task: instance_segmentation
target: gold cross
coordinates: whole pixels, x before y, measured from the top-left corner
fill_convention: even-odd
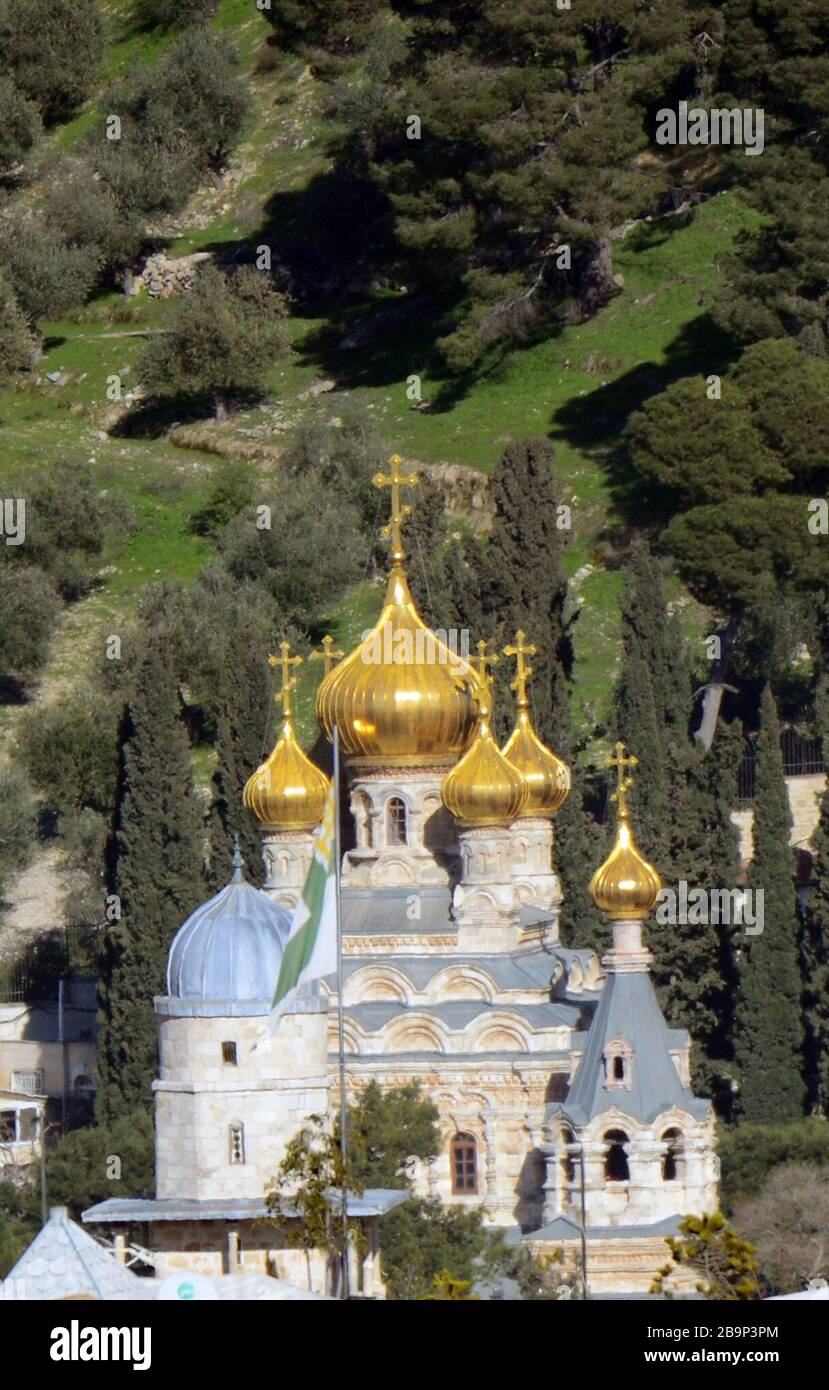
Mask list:
[[[418,476],[414,474],[403,475],[400,471],[403,460],[400,455],[396,454],[390,458],[390,474],[376,473],[373,478],[373,483],[377,488],[389,487],[391,491],[391,515],[389,523],[382,528],[382,534],[391,537],[391,559],[394,564],[401,564],[404,557],[401,530],[403,520],[411,513],[412,507],[407,504],[401,504],[400,493],[401,486],[412,487],[418,485]]]
[[[324,669],[324,676],[328,675],[337,661],[344,657],[345,653],[341,648],[334,649],[334,638],[329,634],[322,639],[322,650],[313,650],[310,655],[310,660],[323,660],[325,664]]]
[[[506,656],[516,656],[516,677],[510,684],[510,689],[516,693],[518,708],[524,708],[528,707],[527,683],[533,672],[533,668],[525,662],[525,657],[537,655],[538,647],[533,644],[525,644],[525,635],[522,630],[518,630],[515,639],[515,644],[507,646],[502,650]]]
[[[292,714],[291,703],[291,693],[297,684],[297,678],[290,674],[291,667],[301,665],[304,660],[298,655],[290,656],[290,643],[284,640],[280,645],[281,656],[270,655],[268,659],[271,667],[281,667],[282,687],[275,697],[282,700],[283,718],[290,719]]]
[[[489,654],[487,650],[489,644],[488,640],[482,639],[477,644],[478,656],[471,661],[474,670],[477,666],[478,687],[475,697],[478,704],[480,717],[486,718],[491,712],[492,705],[489,690],[494,678],[488,674],[487,667],[497,664],[501,658],[495,653]]]
[[[627,818],[627,793],[633,784],[633,778],[625,773],[625,768],[632,768],[638,766],[638,758],[634,755],[625,758],[625,744],[619,740],[615,745],[615,756],[611,755],[606,758],[606,766],[610,768],[617,767],[617,787],[615,792],[611,794],[611,800],[618,803],[619,813],[622,818]]]

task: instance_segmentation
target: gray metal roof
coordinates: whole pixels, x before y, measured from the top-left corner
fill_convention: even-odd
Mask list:
[[[470,955],[432,956],[400,954],[377,956],[346,956],[343,963],[346,979],[357,971],[383,963],[391,966],[405,976],[416,990],[422,991],[436,975],[451,968],[469,966],[484,971],[498,988],[506,990],[549,990],[559,957],[570,954],[557,947],[543,949],[534,945],[526,949],[510,953],[495,953],[487,955]]]
[[[348,935],[383,934],[393,931],[422,934],[456,932],[457,926],[451,914],[452,892],[448,886],[434,885],[416,887],[420,916],[414,920],[409,917],[407,910],[412,891],[412,887],[404,885],[385,888],[350,888],[347,883],[343,887],[342,898],[343,932]],[[519,913],[520,925],[526,930],[545,925],[553,920],[552,910],[524,904]]]
[[[708,1112],[710,1102],[696,1099],[691,1090],[683,1086],[670,1051],[686,1038],[686,1034],[668,1029],[660,1010],[650,977],[645,971],[609,973],[597,1005],[581,1060],[565,1101],[551,1105],[547,1114],[565,1113],[577,1124],[585,1123],[612,1107],[643,1123],[648,1123],[660,1113],[674,1105],[701,1118]],[[634,1051],[630,1089],[605,1086],[604,1054],[607,1042],[621,1037]]]
[[[70,1219],[66,1207],[53,1207],[47,1222],[9,1273],[6,1287],[26,1300],[53,1300],[81,1294],[104,1300],[130,1300],[153,1297],[152,1285],[121,1264],[88,1233]]]
[[[586,1227],[587,1241],[607,1239],[641,1239],[678,1234],[679,1224],[683,1219],[683,1215],[678,1213],[651,1224]],[[524,1242],[541,1240],[556,1241],[580,1239],[581,1229],[579,1225],[565,1217],[558,1217],[552,1222],[536,1230],[526,1233],[523,1237]]]
[[[277,981],[284,948],[290,932],[290,915],[267,895],[244,880],[240,862],[235,869],[231,882],[213,898],[196,909],[179,930],[170,948],[167,969],[167,994],[174,999],[196,1000],[254,1001],[272,996]]]
[[[367,1032],[379,1031],[393,1020],[408,1015],[424,1015],[438,1019],[453,1031],[461,1030],[474,1020],[489,1015],[508,1013],[523,1019],[534,1031],[564,1026],[571,1028],[578,1022],[581,1010],[576,1006],[564,1003],[541,1002],[536,1004],[489,1003],[483,1000],[460,1000],[437,1004],[413,1004],[409,1006],[393,1001],[371,1001],[346,1007],[345,1014]]]
[[[81,1218],[85,1224],[114,1224],[134,1222],[202,1221],[248,1221],[273,1218],[273,1212],[262,1198],[212,1199],[129,1199],[111,1198],[84,1211]],[[348,1194],[347,1214],[357,1219],[384,1215],[407,1200],[411,1193],[406,1189],[367,1189],[362,1195]],[[332,1191],[330,1198],[332,1207],[338,1208],[341,1194]],[[283,1207],[283,1215],[293,1215],[290,1207]]]

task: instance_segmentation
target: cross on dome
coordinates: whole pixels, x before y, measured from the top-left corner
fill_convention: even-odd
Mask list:
[[[346,655],[342,649],[334,647],[334,638],[328,633],[322,640],[322,650],[313,650],[310,655],[310,660],[324,660],[324,676],[328,675],[336,663]]]
[[[527,683],[533,673],[533,668],[525,661],[525,657],[537,655],[538,649],[536,644],[525,644],[525,633],[520,629],[516,632],[515,644],[506,646],[503,650],[504,654],[509,657],[516,656],[516,677],[510,684],[510,689],[515,692],[519,709],[528,707]]]
[[[297,677],[290,674],[291,668],[304,663],[300,655],[290,656],[291,647],[289,642],[283,641],[280,645],[281,656],[270,655],[268,661],[272,668],[281,667],[282,687],[275,697],[282,700],[283,715],[286,720],[292,717],[291,694],[297,684]]]
[[[618,741],[615,746],[615,755],[609,755],[606,759],[606,767],[617,769],[617,788],[611,795],[611,800],[617,802],[620,818],[627,818],[627,793],[633,785],[633,777],[625,773],[625,768],[632,768],[638,766],[638,758],[634,755],[625,758],[625,745],[622,741]]]
[[[391,558],[394,565],[400,565],[405,557],[402,544],[402,523],[412,510],[411,505],[401,503],[400,487],[416,487],[419,480],[416,473],[404,474],[400,472],[403,461],[401,455],[395,454],[389,459],[390,471],[388,475],[378,472],[373,477],[373,484],[379,488],[389,487],[391,491],[391,514],[389,523],[382,528],[382,534],[391,538]]]

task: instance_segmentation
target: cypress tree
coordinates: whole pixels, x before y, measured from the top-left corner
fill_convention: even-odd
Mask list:
[[[736,980],[732,928],[727,921],[713,921],[713,911],[696,911],[689,905],[688,923],[660,923],[660,909],[649,937],[655,958],[654,975],[662,1009],[670,1026],[689,1029],[692,1037],[692,1083],[697,1093],[713,1097],[719,1114],[729,1115],[732,1105],[733,1052],[731,1036],[734,1012]],[[676,817],[670,888],[685,880],[689,893],[696,889],[733,891],[739,872],[739,835],[729,815],[736,799],[738,766],[742,748],[742,732],[738,723],[728,726],[720,723],[711,749],[694,748],[690,754],[680,816]]]
[[[118,896],[121,916],[111,927],[105,944],[100,994],[98,1119],[106,1124],[131,1111],[151,1107],[151,1080],[157,1075],[157,1032],[152,997],[164,992],[166,956],[174,934],[204,896],[202,816],[193,789],[188,738],[180,716],[179,686],[172,653],[163,636],[153,635],[138,660],[133,689],[125,705],[120,734],[120,771],[109,857],[109,892]]]
[[[565,523],[570,519],[561,506],[561,491],[553,472],[554,448],[546,438],[533,436],[507,445],[494,471],[492,481],[495,517],[488,545],[480,553],[481,616],[488,629],[478,635],[492,638],[497,649],[512,641],[516,631],[522,628],[539,650],[532,660],[533,678],[530,687],[533,717],[539,736],[557,751],[567,742],[570,721],[567,687],[572,672],[573,648],[567,610],[567,583],[563,560],[570,533]],[[514,703],[508,687],[513,674],[504,660],[495,669],[495,728],[500,738],[507,736],[514,722]]]
[[[784,776],[777,711],[771,689],[766,685],[761,702],[761,728],[758,736],[753,830],[754,854],[748,877],[748,888],[764,891],[764,928],[761,934],[742,937],[734,1041],[740,1087],[736,1108],[742,1120],[768,1124],[792,1122],[802,1117],[805,1093],[802,1071],[804,1042],[801,1010],[796,899],[789,837],[792,823]]]
[[[829,789],[821,797],[819,825],[812,839],[813,862],[801,933],[801,963],[806,1044],[806,1076],[810,1102],[824,1114],[829,1108]]]

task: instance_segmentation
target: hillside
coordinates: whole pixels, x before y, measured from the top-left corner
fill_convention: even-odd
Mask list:
[[[649,394],[680,374],[717,366],[719,344],[703,310],[722,258],[750,215],[727,193],[701,205],[690,225],[638,225],[621,239],[614,259],[624,290],[596,319],[501,358],[460,386],[442,376],[433,351],[435,324],[416,315],[390,319],[358,354],[339,345],[354,328],[406,297],[385,289],[359,303],[324,305],[291,320],[295,357],[286,369],[273,372],[271,397],[262,407],[236,415],[228,426],[201,429],[202,448],[175,448],[167,437],[120,437],[117,418],[127,413],[106,399],[107,378],[118,372],[127,392],[135,386],[131,372],[144,335],[163,326],[170,304],[141,294],[132,300],[105,293],[67,320],[46,325],[46,351],[36,382],[0,398],[4,450],[0,475],[7,493],[19,468],[66,458],[89,459],[101,488],[124,496],[134,509],[136,528],[111,543],[100,589],[67,615],[41,683],[41,699],[61,687],[102,625],[111,631],[131,608],[142,585],[163,573],[191,579],[210,553],[206,542],[187,531],[187,517],[203,503],[218,448],[255,439],[272,455],[257,467],[276,468],[280,436],[306,407],[300,394],[323,378],[374,412],[392,447],[425,463],[453,462],[489,471],[506,441],[527,433],[548,432],[556,443],[559,477],[574,508],[574,536],[568,563],[582,611],[577,628],[577,719],[586,732],[603,721],[614,670],[618,576],[606,567],[604,538],[617,522],[612,499],[614,446],[629,413]],[[223,257],[258,236],[273,217],[272,196],[299,198],[329,161],[316,81],[300,64],[286,60],[272,71],[257,70],[266,29],[245,0],[225,0],[215,23],[230,32],[243,58],[245,80],[253,90],[255,117],[221,187],[200,190],[185,213],[156,229],[171,259],[204,249]],[[138,61],[155,61],[172,36],[135,29],[125,3],[108,7],[118,41],[108,55],[108,80]],[[341,642],[354,636],[349,615],[356,606],[359,627],[372,607],[371,593],[347,599],[331,618]],[[97,116],[90,106],[50,137],[66,148]],[[411,373],[420,375],[426,410],[414,410],[405,390]],[[691,604],[689,624],[700,626]]]

